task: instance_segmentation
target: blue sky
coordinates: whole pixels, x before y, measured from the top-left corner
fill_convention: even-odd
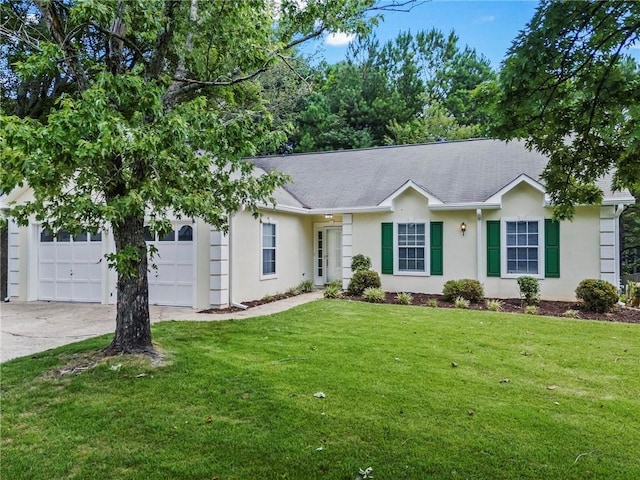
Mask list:
[[[512,41],[532,17],[538,4],[538,1],[518,0],[486,1],[482,0],[469,1],[454,0],[434,0],[417,6],[410,12],[389,12],[375,30],[380,42],[395,38],[400,31],[416,32],[436,28],[447,34],[452,30],[459,36],[459,47],[469,46],[488,58],[494,68],[498,69]],[[341,43],[340,38],[334,39],[324,39],[319,49],[328,62],[332,63],[343,59],[347,47],[343,45],[332,46],[331,43]]]

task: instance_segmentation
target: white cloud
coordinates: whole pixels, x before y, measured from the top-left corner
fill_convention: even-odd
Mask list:
[[[496,17],[493,15],[485,15],[474,19],[473,23],[476,24],[488,23],[492,23],[495,21]]]
[[[355,38],[355,34],[349,34],[341,32],[336,32],[328,35],[325,40],[325,44],[328,46],[345,46],[352,42]]]

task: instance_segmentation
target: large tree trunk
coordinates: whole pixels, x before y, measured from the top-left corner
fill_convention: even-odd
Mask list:
[[[126,268],[118,271],[117,294],[117,311],[115,336],[110,346],[105,350],[107,354],[136,353],[153,353],[153,347],[151,337],[148,295],[147,260],[147,252],[144,234],[144,219],[141,214],[140,218],[133,216],[128,217],[124,222],[113,226],[113,230],[116,247],[116,252],[122,252],[132,248],[131,253],[138,253],[132,261],[125,262]]]

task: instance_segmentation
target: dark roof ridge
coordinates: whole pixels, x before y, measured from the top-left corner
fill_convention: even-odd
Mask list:
[[[500,139],[485,137],[479,137],[477,138],[463,139],[415,143],[396,145],[386,145],[358,148],[350,149],[332,150],[311,152],[291,153],[284,154],[264,155],[246,158],[247,160],[277,158],[283,158],[297,156],[305,156],[338,153],[354,152],[378,150],[391,149],[398,149],[411,147],[435,145],[444,145],[458,143],[484,141],[501,141]]]

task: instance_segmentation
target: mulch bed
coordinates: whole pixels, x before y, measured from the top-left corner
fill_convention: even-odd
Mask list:
[[[632,323],[636,323],[640,324],[640,309],[630,308],[617,306],[610,313],[598,313],[585,311],[580,303],[576,302],[548,301],[541,300],[537,306],[537,315],[561,317],[566,317],[565,312],[572,310],[577,312],[576,318],[613,322]],[[453,302],[445,302],[442,295],[415,293],[411,293],[412,297],[412,305],[421,306],[426,306],[430,300],[436,300],[438,308],[455,308]],[[512,298],[510,299],[499,299],[502,303],[502,312],[515,313],[523,313],[524,309],[519,298]],[[396,297],[396,293],[390,292],[385,292],[385,304],[398,304]],[[487,310],[484,302],[480,303],[470,304],[469,309],[476,310]],[[350,296],[349,299],[359,301],[365,301],[362,296]]]
[[[572,310],[577,312],[576,318],[602,321],[640,324],[640,309],[616,306],[613,311],[603,314],[585,311],[580,303],[576,302],[546,301],[542,300],[537,306],[537,314],[545,316],[566,317],[565,312]],[[444,301],[442,295],[416,293],[412,293],[412,305],[419,306],[426,306],[429,301],[436,300],[438,308],[455,308],[453,303]],[[501,299],[503,312],[516,313],[523,313],[523,308],[520,299],[512,298],[510,299]],[[243,303],[250,308],[286,298],[292,295],[280,294],[265,299],[255,300]],[[223,314],[243,311],[235,306],[223,309],[208,309],[197,312]],[[384,304],[398,304],[395,292],[386,292]],[[483,302],[481,303],[471,304],[469,308],[473,310],[488,310]],[[362,296],[345,296],[346,300],[357,301],[365,301]]]

